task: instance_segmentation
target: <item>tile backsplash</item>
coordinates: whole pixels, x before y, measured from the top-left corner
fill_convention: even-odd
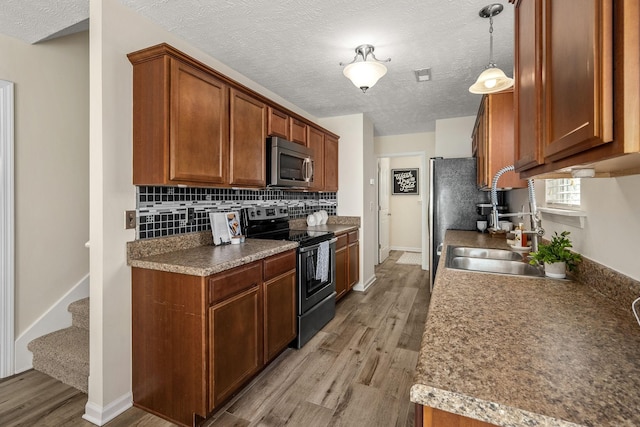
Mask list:
[[[292,219],[305,217],[309,214],[322,209],[326,210],[329,215],[337,215],[337,198],[335,192],[313,193],[270,189],[261,190],[198,188],[147,186],[138,186],[137,191],[137,215],[136,240],[210,230],[209,212],[225,212],[238,210],[250,206],[269,206],[283,204],[287,206]]]

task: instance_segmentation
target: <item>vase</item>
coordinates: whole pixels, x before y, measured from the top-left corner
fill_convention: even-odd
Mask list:
[[[552,278],[563,279],[566,277],[566,266],[565,262],[546,263],[545,261],[544,265],[545,275]]]

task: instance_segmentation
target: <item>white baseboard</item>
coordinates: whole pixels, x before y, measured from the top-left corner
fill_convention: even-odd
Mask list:
[[[132,407],[132,393],[128,392],[105,406],[102,407],[95,403],[88,401],[85,407],[85,413],[82,418],[98,426],[102,426]]]
[[[375,275],[373,275],[365,282],[360,282],[353,287],[353,290],[356,291],[363,292],[367,290],[376,280],[377,279]]]
[[[32,360],[33,356],[27,347],[28,343],[37,338],[46,334],[71,326],[71,314],[68,310],[69,304],[73,302],[84,298],[89,297],[89,274],[87,274],[61,298],[54,304],[24,332],[15,340],[15,373],[20,373],[32,368]]]
[[[391,245],[390,250],[402,251],[413,252],[422,252],[422,249],[419,247],[408,247],[396,246],[392,246]]]

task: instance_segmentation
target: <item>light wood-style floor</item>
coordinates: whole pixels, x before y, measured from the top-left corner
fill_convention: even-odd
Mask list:
[[[392,252],[390,258],[376,268],[377,282],[366,292],[352,292],[338,303],[336,317],[301,350],[288,349],[239,394],[207,422],[205,426],[302,426],[309,427],[340,426],[413,426],[414,408],[408,399],[429,301],[428,272],[422,271],[419,266],[395,264],[402,252]],[[0,426],[93,426],[82,418],[87,395],[35,371],[28,371],[0,382]],[[173,426],[173,424],[136,408],[131,408],[109,423],[108,427],[141,426]]]

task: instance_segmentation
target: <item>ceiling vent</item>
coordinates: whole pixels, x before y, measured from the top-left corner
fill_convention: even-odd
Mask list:
[[[421,69],[413,70],[416,77],[417,82],[421,82],[430,81],[431,79],[431,68],[425,68]]]

